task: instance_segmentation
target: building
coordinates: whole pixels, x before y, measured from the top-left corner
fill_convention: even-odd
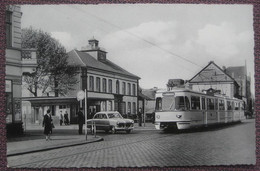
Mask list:
[[[6,70],[5,83],[6,105],[6,122],[7,134],[22,133],[23,129],[23,120],[21,103],[22,91],[22,72],[31,72],[36,65],[37,61],[36,60],[36,55],[35,51],[30,49],[22,50],[21,45],[21,18],[22,14],[21,12],[20,5],[9,5],[6,9],[6,51]]]
[[[72,66],[77,66],[79,69],[79,74],[77,75],[79,83],[75,86],[75,91],[71,91],[68,95],[70,97],[75,97],[78,90],[87,90],[88,110],[90,117],[95,113],[101,111],[118,111],[126,117],[136,114],[138,105],[138,93],[139,77],[129,72],[107,59],[107,52],[103,49],[99,47],[99,41],[95,39],[91,39],[88,46],[84,49],[80,51],[76,50],[73,50],[68,53],[69,57],[69,64]],[[71,117],[75,117],[74,112]]]
[[[75,77],[77,81],[72,90],[63,97],[34,97],[24,98],[24,100],[30,103],[32,111],[30,122],[35,123],[41,123],[43,115],[49,107],[53,116],[54,124],[58,124],[60,112],[65,113],[63,112],[68,111],[70,123],[77,123],[77,116],[76,114],[80,107],[86,108],[84,100],[80,101],[77,101],[77,93],[81,90],[87,90],[87,106],[88,118],[91,118],[96,112],[103,111],[118,111],[125,117],[131,117],[137,113],[138,105],[138,95],[139,77],[129,72],[107,59],[107,52],[103,49],[99,47],[99,41],[95,39],[90,39],[87,47],[82,50],[73,50],[68,53],[68,62],[70,67],[77,67],[77,74]]]
[[[226,96],[231,98],[235,97],[239,98],[239,85],[236,80],[227,73],[212,61],[210,61],[208,65],[205,67],[192,78],[187,83],[189,87],[193,90],[201,92],[208,91],[218,93]]]

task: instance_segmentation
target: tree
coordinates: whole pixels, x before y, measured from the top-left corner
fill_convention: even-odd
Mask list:
[[[38,91],[42,91],[42,94],[51,92],[55,92],[54,93],[56,97],[60,95],[65,95],[68,91],[73,89],[73,85],[77,83],[77,81],[74,76],[76,75],[76,67],[69,67],[67,61],[68,56],[64,47],[60,44],[58,40],[52,38],[50,34],[41,30],[36,30],[31,27],[29,28],[22,29],[22,48],[26,49],[35,48],[37,57],[37,66],[34,73],[24,73],[23,80],[25,81],[27,89],[36,97],[38,96]]]

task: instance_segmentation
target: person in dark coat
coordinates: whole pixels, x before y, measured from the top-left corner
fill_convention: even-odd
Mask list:
[[[139,126],[142,126],[142,110],[143,109],[139,108],[138,115],[138,120]]]
[[[64,123],[65,125],[69,125],[69,119],[67,111],[65,111],[64,118]]]
[[[43,124],[44,129],[44,133],[46,136],[46,141],[50,140],[50,135],[52,132],[52,119],[51,114],[49,108],[47,111],[47,114],[44,115]]]
[[[81,109],[77,112],[78,120],[79,129],[78,132],[80,134],[82,134],[82,130],[84,121],[84,116],[82,110],[82,108],[79,108]]]

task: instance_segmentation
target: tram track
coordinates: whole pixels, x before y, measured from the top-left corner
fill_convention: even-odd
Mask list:
[[[107,143],[106,141],[99,142],[92,144],[88,144],[71,147],[65,147],[63,148],[50,150],[49,151],[41,152],[39,153],[51,153],[51,155],[56,155],[60,152],[53,152],[56,150],[64,150],[64,148],[68,150],[66,151],[68,151],[66,155],[62,155],[58,156],[45,158],[46,159],[40,158],[33,158],[37,160],[35,161],[27,162],[21,163],[23,164],[12,165],[12,168],[21,167],[39,163],[41,163],[56,160],[68,158],[75,156],[80,155],[87,153],[91,153],[109,149],[117,148],[125,146],[132,145],[140,143],[144,143],[144,142],[156,139],[163,139],[167,137],[169,137],[169,135],[176,135],[174,134],[167,134],[162,136],[162,134],[160,134],[159,138],[158,136],[157,134],[154,134],[154,136],[146,136],[146,138],[145,139],[141,139],[136,141],[132,141],[133,138],[134,140],[136,136],[134,137],[129,138],[122,142],[122,141],[118,143],[115,143],[116,140],[111,141],[110,139]],[[80,152],[72,153],[69,151],[76,151],[82,147],[87,146],[90,145],[87,149]],[[26,157],[26,155],[31,155],[29,154],[24,154],[23,157]],[[89,149],[91,145],[94,149]],[[96,146],[100,146],[99,147],[95,149],[95,145]],[[120,134],[119,134],[115,136],[120,136]],[[107,147],[103,147],[101,146],[106,146],[107,144]],[[74,149],[77,148],[76,150],[71,150]],[[9,157],[10,159],[13,157]],[[103,145],[99,145],[102,144],[103,142]]]

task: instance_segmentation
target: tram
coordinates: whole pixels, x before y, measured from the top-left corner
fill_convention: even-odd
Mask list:
[[[225,124],[235,122],[240,122],[245,119],[244,110],[244,101],[234,98],[229,98],[225,96],[220,95],[206,94],[202,92],[197,92],[189,89],[181,88],[174,88],[174,90],[157,92],[156,96],[155,123],[155,129],[165,130],[169,128],[174,128],[180,130],[194,128],[203,127],[216,124]]]

